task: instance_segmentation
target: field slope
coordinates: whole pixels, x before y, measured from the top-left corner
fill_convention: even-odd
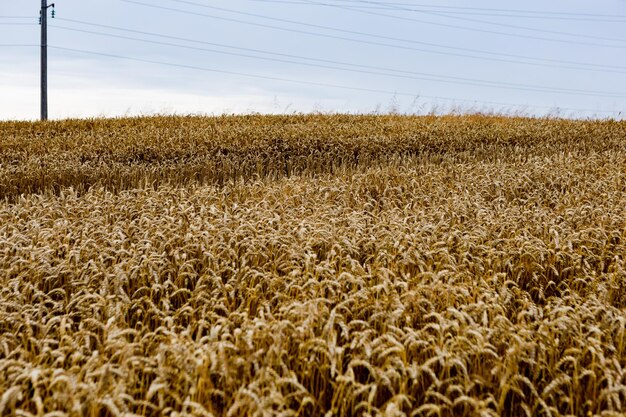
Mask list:
[[[466,116],[435,117],[304,115],[300,116],[172,117],[0,124],[0,415],[69,416],[166,415],[189,416],[496,416],[625,415],[626,406],[626,123]]]

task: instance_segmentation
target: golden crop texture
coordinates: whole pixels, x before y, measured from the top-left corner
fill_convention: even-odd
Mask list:
[[[626,407],[626,122],[576,121],[475,116],[436,117],[304,115],[300,116],[174,117],[0,124],[0,415],[33,416],[483,416],[623,416]]]

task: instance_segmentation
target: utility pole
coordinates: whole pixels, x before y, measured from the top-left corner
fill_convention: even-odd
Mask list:
[[[44,121],[48,119],[47,81],[47,11],[49,7],[53,7],[52,16],[54,19],[54,2],[50,5],[47,4],[47,0],[42,0],[41,5],[40,17],[41,33],[41,120]]]

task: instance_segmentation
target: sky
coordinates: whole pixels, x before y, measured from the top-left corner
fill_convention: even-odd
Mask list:
[[[460,112],[497,112],[522,115],[625,119],[626,103],[626,0],[563,0],[514,2],[490,0],[454,1],[410,0],[55,0],[55,19],[49,19],[49,114],[52,119],[129,116],[157,114],[203,114],[324,112],[421,114]],[[40,27],[38,23],[40,0],[0,0],[0,120],[36,120],[39,116]]]

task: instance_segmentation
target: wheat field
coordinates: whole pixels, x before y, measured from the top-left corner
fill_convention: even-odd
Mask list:
[[[162,117],[34,123],[0,122],[0,415],[31,416],[591,416],[623,416],[626,409],[626,122],[467,116],[426,117],[322,115]]]

